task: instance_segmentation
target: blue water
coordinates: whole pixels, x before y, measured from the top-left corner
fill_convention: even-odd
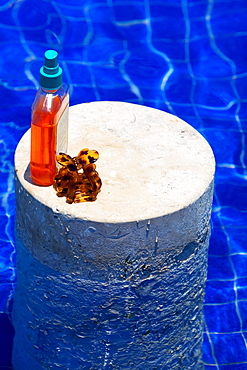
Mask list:
[[[0,239],[1,243],[0,270],[0,369],[11,368],[11,355],[13,331],[11,324],[11,311],[15,280],[14,221],[15,214],[13,154],[18,141],[30,124],[30,109],[38,84],[39,67],[43,64],[43,54],[46,49],[55,48],[59,53],[65,79],[71,86],[71,104],[99,100],[118,100],[141,104],[161,109],[179,116],[201,132],[213,148],[217,162],[214,200],[212,218],[212,234],[209,253],[208,279],[205,303],[205,331],[203,347],[205,370],[247,370],[247,158],[246,149],[247,117],[247,0],[204,1],[190,0],[157,1],[151,0],[116,1],[112,0],[60,0],[56,1],[42,0],[0,0],[0,149]]]

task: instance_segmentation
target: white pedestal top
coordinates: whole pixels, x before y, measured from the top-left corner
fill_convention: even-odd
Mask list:
[[[23,187],[34,197],[39,201],[59,213],[65,214],[72,218],[77,218],[99,222],[114,223],[144,220],[158,217],[173,213],[186,207],[195,201],[202,195],[213,180],[215,165],[214,157],[211,149],[207,142],[197,131],[184,121],[170,114],[151,108],[123,102],[93,102],[70,107],[69,138],[69,146],[67,154],[75,157],[82,148],[96,149],[99,153],[99,158],[96,164],[98,173],[102,180],[102,187],[96,202],[87,202],[75,204],[66,204],[66,198],[58,198],[53,187],[42,187],[32,184],[29,171],[30,149],[30,130],[23,136],[17,147],[15,157],[15,166],[17,175]]]

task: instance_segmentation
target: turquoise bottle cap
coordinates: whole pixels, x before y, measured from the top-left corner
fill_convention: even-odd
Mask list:
[[[61,87],[62,83],[62,70],[58,63],[58,53],[54,50],[47,50],[44,55],[45,56],[45,60],[44,64],[45,65],[40,68],[40,87],[45,89],[48,90],[55,90]]]

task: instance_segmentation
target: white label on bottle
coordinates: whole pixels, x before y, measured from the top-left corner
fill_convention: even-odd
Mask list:
[[[68,142],[68,128],[69,110],[69,106],[68,104],[64,111],[60,118],[60,119],[57,125],[57,146],[56,155],[58,155],[61,151],[61,153],[65,153],[67,152]]]

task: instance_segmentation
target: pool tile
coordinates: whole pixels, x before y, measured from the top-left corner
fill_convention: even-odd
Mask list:
[[[92,83],[92,74],[88,65],[84,64],[83,65],[80,61],[79,63],[71,61],[72,62],[67,63],[67,67],[69,72],[70,77],[75,85],[83,85],[86,87],[91,87]]]
[[[214,304],[220,304],[230,302],[234,302],[235,298],[235,294],[233,289],[234,285],[234,281],[208,281],[206,285],[205,298],[205,302],[207,305]]]
[[[213,227],[211,233],[210,241],[209,246],[209,255],[221,256],[225,256],[229,253],[227,241],[227,235],[221,227]]]
[[[70,97],[70,101],[72,105],[79,104],[83,102],[89,102],[97,100],[97,96],[92,86],[88,87],[89,86],[77,85],[73,85],[73,92],[71,96]]]
[[[154,19],[156,18],[151,19],[152,32],[152,36],[154,39],[159,38],[161,34],[163,38],[164,37],[172,40],[175,39],[184,39],[186,30],[185,26],[186,28],[185,22],[183,18],[180,18],[175,15],[172,16],[174,17],[169,17],[165,16],[158,18]]]
[[[8,222],[8,218],[5,214],[5,216],[1,216],[0,219],[0,240],[8,240],[8,238],[5,230],[6,228],[6,226]]]
[[[127,6],[123,3],[118,2],[120,3],[113,3],[112,10],[114,21],[119,22],[131,22],[146,19],[146,12],[144,4],[138,3],[136,3],[132,2],[131,7],[125,7]]]
[[[211,130],[205,130],[204,132],[207,139],[212,146],[216,160],[217,165],[229,163],[231,164],[235,163],[237,165],[241,165],[241,159],[243,148],[243,137],[240,132],[235,131],[219,130],[215,131]]]
[[[84,16],[83,12],[80,11],[81,15],[81,18],[77,19],[78,18],[72,19],[66,19],[66,25],[65,32],[63,32],[62,39],[64,44],[68,46],[72,49],[74,46],[79,45],[83,45],[85,42],[86,37],[88,36],[89,28],[89,24],[88,24],[86,19]]]
[[[233,303],[219,304],[213,305],[205,304],[204,308],[204,312],[206,319],[208,331],[211,332],[224,333],[238,331],[240,330],[240,325],[239,318],[236,311],[234,301]]]
[[[12,7],[3,7],[3,9],[1,9],[1,25],[3,29],[8,29],[8,26],[10,26],[10,28],[14,28],[13,25],[13,11]],[[18,28],[17,26],[16,28]]]
[[[33,6],[33,0],[27,0],[22,2],[18,10],[17,25],[18,26],[22,27],[23,32],[25,41],[26,42],[33,40],[36,42],[51,43],[55,46],[55,45],[59,45],[59,38],[62,34],[63,25],[62,20],[52,3],[48,2],[44,2],[41,7]]]
[[[190,42],[196,41],[201,39],[205,39],[205,35],[207,36],[208,31],[207,30],[207,26],[205,22],[205,18],[203,17],[197,17],[194,19],[190,19]],[[205,10],[203,6],[199,8],[202,9],[204,9]],[[205,4],[204,5],[205,7]]]
[[[98,92],[101,99],[102,100],[110,100],[114,101],[125,100],[130,100],[134,98],[136,98],[136,96],[130,89],[128,90],[123,84],[122,88],[121,86],[118,86],[114,88],[114,89],[102,87],[98,87]],[[123,85],[124,87],[124,89],[123,90]]]
[[[222,207],[223,206],[229,206],[244,211],[247,207],[247,199],[246,184],[246,180],[244,181],[239,180],[239,184],[234,184],[230,182],[230,180],[226,183],[219,183],[215,185],[215,190],[217,193],[218,199]],[[236,194],[238,194],[237,198]]]
[[[235,254],[231,256],[231,258],[233,262],[237,277],[247,277],[247,252],[244,253],[246,254]]]
[[[58,4],[59,5],[60,5],[63,12],[65,7],[71,7],[69,8],[73,10],[74,17],[75,16],[78,11],[78,0],[70,0],[69,5],[67,0],[57,0]],[[85,6],[88,5],[88,0],[80,0],[80,5],[79,9],[81,9]],[[101,0],[101,4],[102,3],[106,2],[106,0]]]
[[[198,126],[193,122],[198,118],[195,115],[195,109],[189,104],[183,103],[171,102],[170,104],[174,110],[176,115],[180,118],[194,127]]]
[[[233,101],[230,101],[228,105],[224,107],[216,107],[208,106],[203,104],[199,105],[197,105],[197,109],[199,114],[202,119],[205,119],[214,117],[215,119],[219,119],[223,120],[226,119],[227,121],[231,119],[232,121],[232,127],[236,126],[236,111],[238,107],[237,102]],[[213,130],[213,126],[209,129],[211,129],[212,132]]]
[[[241,98],[246,100],[247,98],[247,91],[246,87],[247,83],[247,76],[245,75],[239,75],[235,80],[235,85],[238,93],[241,97]],[[246,116],[242,118],[247,118],[247,116]],[[245,124],[247,127],[246,121]],[[241,104],[242,106],[242,103]]]
[[[221,366],[221,367],[219,368],[223,370],[227,368],[227,370],[247,370],[247,361],[242,362],[241,360],[241,363],[237,362],[233,363],[234,364],[229,364]]]
[[[7,175],[6,172],[2,172],[0,168],[0,193],[5,193],[7,190],[6,175]],[[2,148],[1,142],[0,144],[0,149],[2,154],[4,152],[1,150]],[[1,165],[1,160],[0,163]]]
[[[246,302],[245,304],[247,297],[247,276],[243,278],[239,278],[237,282],[237,292],[238,300],[241,301],[242,299],[243,303],[239,302],[239,306],[241,307],[241,311],[240,313],[243,318],[245,318],[247,314],[246,310]],[[246,320],[244,320],[244,324],[245,328],[247,326],[245,323]],[[247,328],[246,329],[247,331]]]
[[[190,60],[195,76],[199,76],[201,75],[205,78],[217,78],[228,77],[232,76],[232,71],[230,66],[228,62],[224,60],[211,48],[210,42],[207,38],[191,42],[189,46],[190,54]],[[201,72],[204,71],[204,73]]]
[[[122,34],[121,29],[114,22],[110,22],[106,20],[110,19],[113,20],[113,8],[110,8],[107,4],[99,3],[98,5],[92,4],[85,8],[84,15],[88,17],[91,24],[89,31],[94,38],[97,34],[104,37],[110,37],[113,39],[122,39]]]
[[[230,229],[226,228],[226,231],[230,233],[231,237],[231,253],[247,253],[247,240],[246,236],[247,234],[247,224],[246,226],[240,227],[235,227]]]
[[[0,299],[1,301],[4,300],[9,288],[9,282],[13,280],[13,267],[12,269],[9,265],[7,268],[6,263],[7,261],[9,264],[9,256],[7,255],[5,256],[1,256],[0,259],[0,292],[2,289],[2,293],[0,293]],[[5,305],[3,308],[2,306],[2,311],[5,311],[6,309]],[[7,283],[7,287],[6,289],[6,285]],[[0,302],[0,306],[1,308],[1,304]]]
[[[170,23],[174,23],[174,18],[178,19],[183,18],[183,12],[181,7],[179,3],[175,2],[173,2],[167,3],[161,0],[153,2],[155,1],[150,1],[150,11],[151,19],[154,18],[161,18],[166,17],[170,20],[167,21]]]
[[[246,302],[245,302],[246,300],[246,296],[245,298],[245,301],[240,301],[238,303],[239,313],[242,320],[243,330],[245,331],[246,341],[247,339],[247,332],[246,334],[247,328],[247,320],[245,320],[245,318],[247,315],[247,309]]]
[[[3,140],[5,143],[5,153],[0,153],[2,154],[2,158],[4,158],[1,170],[6,172],[10,170],[10,163],[12,164],[13,163],[13,159],[14,151],[18,142],[18,139],[20,139],[22,135],[25,131],[20,129],[19,131],[16,126],[11,122],[7,122],[2,128],[1,126],[0,136],[0,140]],[[7,161],[9,160],[10,162]]]
[[[78,1],[74,0],[70,0],[69,5],[67,0],[57,0],[56,3],[58,9],[58,13],[62,14],[66,19],[67,20],[74,20],[75,22],[79,19],[83,18],[83,12],[86,5],[87,7],[87,0],[81,0],[80,3]],[[103,0],[100,2],[103,3]],[[79,15],[80,13],[81,17]]]
[[[155,86],[156,83],[159,83],[159,87],[165,75],[168,72],[169,68],[168,64],[161,55],[152,55],[152,52],[147,48],[143,46],[141,50],[139,47],[136,47],[135,50],[140,52],[131,54],[126,62],[125,67],[125,71],[131,80],[139,86],[143,86],[147,88],[151,84]],[[135,67],[138,63],[138,68]]]
[[[144,45],[147,43],[147,39],[149,34],[149,32],[145,23],[142,22],[138,23],[134,23],[127,27],[126,27],[119,25],[115,25],[116,31],[111,31],[114,32],[114,38],[116,39],[123,40],[127,40],[128,42],[128,46],[131,50],[132,48],[132,53],[136,55],[136,52],[133,51],[137,44],[137,46]],[[131,35],[136,34],[140,35],[140,37],[136,38]],[[101,27],[105,27],[104,23]],[[144,41],[140,41],[141,38]],[[109,37],[109,32],[107,34]]]
[[[208,279],[211,280],[233,280],[234,278],[234,274],[232,270],[230,262],[228,258],[228,256],[215,256],[209,255],[208,260]]]
[[[93,76],[94,76],[97,87],[103,87],[107,89],[110,88],[109,83],[109,78],[114,78],[115,83],[115,87],[121,86],[123,88],[128,88],[128,84],[123,77],[124,76],[120,73],[119,69],[113,66],[104,67],[100,66],[93,66],[92,69]]]
[[[204,127],[213,130],[217,129],[230,130],[238,130],[238,124],[236,120],[228,119],[226,118],[224,119],[220,117],[210,117],[210,114],[208,117],[204,117],[202,118]]]
[[[13,289],[13,287],[11,283],[1,283],[0,286],[0,315],[2,311],[3,312],[6,312],[6,307],[7,303],[10,293]]]
[[[240,74],[246,72],[246,62],[247,54],[246,50],[247,44],[247,39],[246,30],[244,27],[241,32],[235,34],[231,34],[226,38],[225,36],[221,38],[217,38],[216,41],[217,47],[219,51],[224,57],[228,59],[228,62],[232,69],[232,74]],[[218,26],[218,29],[221,30],[221,27]],[[234,62],[232,57],[234,54]],[[239,22],[234,22],[235,25]]]
[[[113,44],[111,39],[107,38],[102,38],[99,40],[93,40],[87,48],[87,58],[88,62],[96,63],[101,65],[108,64],[117,65],[126,59],[128,55],[128,51],[124,45],[122,40],[116,40]],[[102,41],[104,43],[104,47],[102,51]],[[114,79],[114,75],[112,78]],[[99,62],[100,59],[100,64]]]
[[[25,2],[21,3],[18,10],[18,14],[16,14],[19,24],[20,22],[19,26],[23,27],[24,31],[33,29],[31,30],[39,29],[46,26],[47,24],[47,20],[51,12],[51,14],[52,14],[56,13],[55,8],[50,3],[46,3],[42,4],[42,7],[34,6],[34,4],[32,0],[26,0]]]
[[[239,110],[238,115],[240,119],[243,124],[243,129],[247,130],[246,129],[246,121],[242,120],[243,118],[244,120],[247,116],[247,103],[243,102],[241,102]]]
[[[27,63],[25,61],[26,56],[27,58],[27,53],[20,46],[19,42],[15,41],[13,44],[7,43],[1,46],[1,53],[6,55],[4,59],[1,63],[1,75],[2,85],[5,85],[9,89],[25,88],[32,87],[33,85],[25,73]],[[14,69],[15,73],[12,73]]]
[[[240,6],[237,1],[235,1],[230,13],[226,7],[221,7],[221,11],[219,11],[219,7],[217,10],[217,3],[213,10],[211,16],[210,22],[212,27],[212,31],[217,40],[219,36],[228,34],[232,34],[242,32],[246,32],[245,23],[247,22],[246,5],[242,2]],[[231,26],[229,29],[229,22],[231,22]]]
[[[210,335],[213,345],[215,353],[215,357],[219,365],[223,364],[226,365],[233,363],[237,363],[246,362],[247,353],[244,341],[242,335],[239,333],[234,333],[232,334],[226,334],[222,335],[218,334],[212,334]],[[229,369],[226,366],[222,368]]]
[[[78,62],[81,63],[82,63],[83,57],[83,55],[85,48],[82,42],[74,45],[69,45],[71,44],[65,45],[63,46],[65,47],[61,50],[59,55],[66,61],[67,61],[67,65],[74,62],[76,66]],[[76,80],[72,80],[72,83],[76,83]]]
[[[194,2],[188,2],[188,11],[189,19],[198,18],[204,19],[207,9],[208,4],[206,2],[202,1],[201,1],[197,3],[193,1]]]
[[[230,0],[226,0],[224,1],[215,1],[214,4],[212,13],[212,17],[219,17],[219,18],[228,16],[233,12],[240,12],[245,10],[246,8],[246,1],[244,0],[236,0],[233,2]],[[230,9],[229,7],[230,4]]]
[[[246,227],[247,223],[247,214],[244,210],[244,212],[242,212],[239,210],[230,207],[226,207],[221,209],[221,218],[222,222],[225,226],[226,227],[236,227],[236,224],[238,227],[242,227],[242,226]]]
[[[209,339],[207,333],[204,333],[203,338],[203,360],[204,364],[206,363],[213,364],[214,362],[214,358],[213,360],[211,345],[209,341]]]
[[[188,75],[182,71],[177,70],[175,74],[169,79],[169,84],[166,90],[166,95],[168,100],[172,103],[179,103],[190,102],[191,94],[192,82]]]
[[[173,40],[165,38],[153,38],[152,41],[153,46],[159,51],[165,54],[172,62],[173,65],[175,61],[182,61],[184,62],[186,57],[185,52],[184,44],[183,40],[179,39]]]
[[[235,102],[236,96],[232,87],[229,80],[213,80],[208,79],[208,80],[201,79],[196,81],[195,92],[194,91],[195,99],[195,103],[210,107],[213,107],[216,111],[218,107],[219,109],[225,109],[229,106],[229,102]],[[202,70],[195,69],[195,74],[201,76]]]
[[[221,229],[222,225],[221,218],[221,214],[222,210],[219,206],[218,208],[217,202],[216,204],[213,204],[213,207],[211,215],[211,219],[212,225],[214,229],[217,228],[217,230]],[[219,240],[221,240],[222,235],[219,235]],[[216,238],[218,238],[217,236],[216,234]]]

